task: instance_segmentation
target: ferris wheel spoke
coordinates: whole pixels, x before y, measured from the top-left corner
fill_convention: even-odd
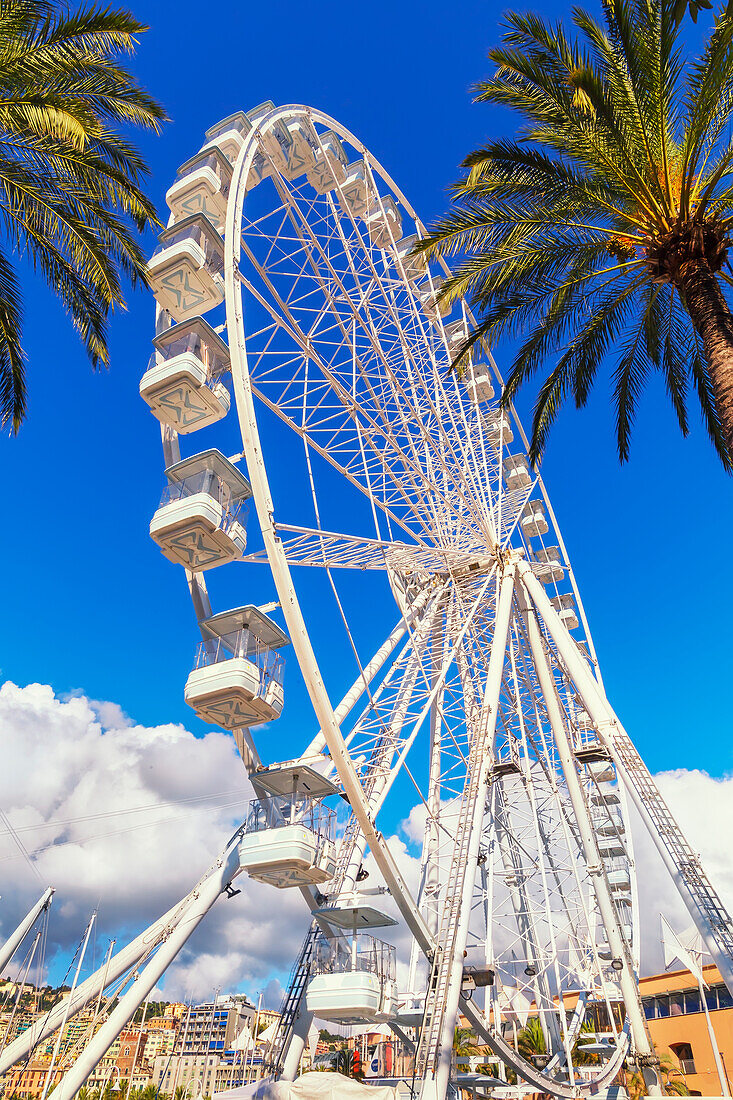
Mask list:
[[[401,437],[415,453],[415,445],[412,441],[415,426],[422,430],[422,442],[428,454],[436,450],[434,441],[425,430],[426,417],[422,413],[416,418],[407,418],[404,411],[406,407],[415,405],[415,389],[410,394],[398,380],[396,372],[386,361],[378,337],[372,326],[367,326],[367,335],[371,337],[371,351],[380,358],[390,384],[391,410],[386,417],[387,423],[393,423],[396,411],[400,421]],[[437,416],[433,405],[430,412],[440,436],[440,443],[444,452],[450,452],[455,444],[443,428],[443,418]],[[337,315],[336,323],[340,328],[340,339],[336,341],[336,347],[348,341],[348,319]],[[373,398],[376,398],[368,372],[363,372],[361,358],[359,364],[361,376]],[[454,473],[465,469],[465,461],[458,461],[455,455],[452,467]],[[318,245],[314,229],[308,226],[306,219],[305,228],[311,235],[310,247]],[[432,400],[429,391],[423,384],[420,390],[421,396],[430,404]],[[329,280],[339,282],[338,274],[331,265],[329,271]],[[464,492],[465,502],[472,502],[475,498],[475,479],[470,496]],[[343,301],[351,303],[351,299],[340,283]],[[328,263],[324,250],[320,249],[320,261]],[[314,259],[313,266],[321,278],[319,263]],[[376,403],[377,412],[384,403],[377,398]],[[299,239],[303,241],[303,231],[298,227]],[[356,324],[357,314],[355,310],[351,317]],[[400,455],[404,462],[404,446]],[[331,289],[324,284],[324,292]],[[340,229],[340,222],[335,218],[336,224]],[[346,246],[346,240],[342,235],[342,241]],[[424,480],[424,468],[420,474]]]

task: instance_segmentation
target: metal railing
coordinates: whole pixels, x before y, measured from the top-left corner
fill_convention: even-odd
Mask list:
[[[345,940],[327,940],[323,938],[317,941],[314,952],[311,971],[312,975],[350,973],[358,972],[375,974],[382,983],[396,980],[396,951],[395,947],[378,940],[366,933],[358,933]]]
[[[178,356],[188,353],[194,355],[201,363],[207,371],[207,384],[212,385],[229,369],[229,362],[216,348],[211,345],[195,330],[190,330],[181,334],[163,347],[153,352],[148,362],[148,371]]]
[[[196,220],[185,219],[179,229],[174,225],[162,235],[163,239],[153,256],[185,241],[193,241],[203,252],[206,266],[209,271],[224,276],[224,265],[223,244],[214,226],[204,219],[205,223],[210,226],[210,233]]]
[[[201,469],[182,479],[170,482],[164,487],[160,501],[160,507],[199,493],[205,493],[220,504],[225,513],[224,520],[226,524],[236,520],[242,525],[246,524],[247,510],[246,502],[239,499],[233,499],[231,488],[217,473],[210,469]]]
[[[297,796],[293,799],[278,795],[252,800],[249,804],[248,814],[244,827],[244,832],[249,834],[295,824],[301,825],[313,832],[323,843],[333,841],[335,829],[336,812],[319,801],[306,796]]]
[[[264,693],[271,682],[283,684],[284,662],[282,656],[276,651],[270,648],[249,628],[244,627],[234,632],[202,640],[197,649],[194,668],[197,669],[235,658],[244,658],[257,666],[260,673],[260,693]]]

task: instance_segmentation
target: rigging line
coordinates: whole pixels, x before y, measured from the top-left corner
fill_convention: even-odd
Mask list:
[[[18,849],[40,883],[43,881],[39,871],[33,862],[27,850],[11,823],[4,810],[0,806],[0,815],[7,826],[7,831],[11,836]]]
[[[134,813],[164,808],[168,806],[183,805],[220,798],[226,798],[240,794],[241,790],[231,790],[205,795],[192,796],[188,798],[167,800],[156,803],[116,810],[112,810],[61,820],[53,820],[25,826],[21,826],[14,829],[14,833],[30,832],[45,828],[50,828]],[[0,837],[11,833],[11,828],[0,832]]]
[[[11,1015],[5,1030],[0,1048],[0,1055],[3,1052],[7,1043],[18,1008],[21,1001],[28,976],[39,941],[42,937],[43,929],[39,928],[26,956],[27,963],[24,959],[25,969],[18,985],[17,992]]]
[[[62,990],[86,939],[86,935],[89,925],[87,925],[78,944],[74,954],[69,964],[62,980],[60,984],[57,988],[57,994],[49,1012],[58,1004],[62,996]],[[32,1044],[28,1053],[24,1065],[26,1069],[32,1059],[40,1039],[36,1038]],[[91,919],[96,915],[96,911],[94,912]]]
[[[95,834],[79,839],[72,839],[55,841],[35,849],[33,854],[37,855],[54,848],[72,845],[82,846],[97,840],[108,839],[126,835],[132,832],[175,822],[180,822],[181,818],[177,816],[171,816],[157,820],[138,823],[119,830],[102,834]],[[245,804],[249,801],[250,796],[245,796],[237,799],[230,803],[222,803],[219,809],[231,809],[237,806]],[[0,856],[0,863],[10,861],[15,857],[11,855]]]
[[[367,678],[348,624],[326,556],[325,550],[321,539],[321,551],[323,558],[325,570],[348,638],[354,655],[365,690],[369,699],[371,708],[376,709],[371,689],[371,685]],[[322,529],[318,500],[315,485],[307,436],[304,432],[302,436],[317,528],[320,533]],[[305,365],[305,377],[303,391],[303,417],[305,422],[307,399],[308,365],[311,359],[306,358]]]

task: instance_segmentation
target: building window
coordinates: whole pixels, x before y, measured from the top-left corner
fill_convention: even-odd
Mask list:
[[[696,1072],[692,1049],[690,1043],[679,1043],[672,1044],[670,1048],[678,1060],[683,1074],[695,1074]]]

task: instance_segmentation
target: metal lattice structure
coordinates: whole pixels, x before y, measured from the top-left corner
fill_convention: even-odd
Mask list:
[[[652,1093],[661,1092],[637,990],[638,919],[627,797],[635,802],[728,984],[733,985],[732,922],[606,699],[582,603],[545,488],[527,462],[522,425],[499,405],[502,378],[481,348],[461,375],[447,369],[471,319],[462,305],[443,317],[435,298],[445,272],[413,254],[424,227],[398,186],[353,135],[325,114],[306,107],[265,105],[215,126],[168,193],[172,219],[150,268],[157,299],[156,357],[140,389],[160,421],[169,487],[150,530],[167,556],[185,566],[203,643],[186,695],[201,716],[214,715],[233,732],[258,796],[258,806],[203,882],[112,968],[115,977],[142,957],[151,960],[58,1090],[59,1100],[70,1099],[133,1003],[139,1003],[211,903],[240,871],[303,892],[305,943],[297,959],[268,1065],[273,1073],[294,1076],[312,1017],[391,1022],[413,1048],[413,1094],[440,1100],[457,1086],[486,1090],[493,1079],[457,1073],[451,1050],[458,1012],[466,1013],[479,1037],[518,1076],[518,1089],[566,1097],[596,1094],[611,1082],[626,1055],[636,1057]],[[263,763],[258,723],[278,719],[281,632],[293,645],[284,684],[299,673],[312,705],[313,732],[295,761]],[[362,951],[356,931],[390,923],[362,882],[368,853],[413,944],[396,983],[388,949],[373,940]],[[418,887],[411,888],[384,836],[397,828],[410,797],[423,824]],[[344,795],[350,809],[333,852],[317,831],[312,801],[299,786],[305,769],[329,793]],[[254,586],[267,605],[212,609],[206,581],[208,569],[224,564],[235,591]],[[283,847],[287,829],[306,824],[319,843],[306,869]],[[527,1060],[516,1047],[516,1032],[530,1015],[539,1017],[545,1056]],[[249,548],[237,502],[252,493]],[[335,651],[346,694],[328,689]],[[256,844],[280,843],[279,853],[252,862]],[[6,1048],[0,1070],[22,1055],[22,1041]],[[302,611],[292,572],[300,565],[305,592]],[[582,1057],[583,1038],[595,1039],[595,1058]],[[349,576],[362,577],[362,608]],[[248,663],[260,679],[243,688]],[[318,664],[328,643],[328,678]]]

